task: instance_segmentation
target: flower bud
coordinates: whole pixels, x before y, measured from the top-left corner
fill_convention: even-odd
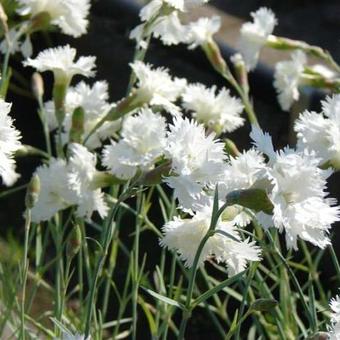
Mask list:
[[[1,3],[0,4],[0,23],[3,30],[6,35],[8,32],[8,23],[7,25],[8,18]]]
[[[225,146],[225,148],[228,154],[234,157],[236,157],[240,155],[241,154],[236,145],[233,141],[227,138],[224,140]]]
[[[220,48],[219,47],[215,41],[211,39],[209,41],[202,45],[202,47],[207,57],[211,64],[215,69],[218,72],[223,75],[230,73],[229,69],[224,59],[221,54]]]
[[[119,184],[123,184],[127,182],[124,180],[118,178],[107,172],[97,171],[94,176],[91,183],[91,188],[94,190],[100,188],[106,187]]]
[[[28,185],[25,198],[25,204],[27,209],[32,209],[36,203],[37,203],[40,191],[40,180],[38,176],[39,175],[34,174],[29,184]]]
[[[107,115],[107,120],[109,121],[113,121],[117,120],[125,115],[139,107],[143,106],[145,103],[142,98],[138,95],[138,91],[132,91],[130,95],[129,96],[124,98],[118,102],[117,106],[113,107],[109,112]]]
[[[69,135],[70,142],[81,143],[82,141],[82,137],[84,133],[84,127],[85,113],[83,108],[82,107],[78,107],[73,111],[72,120],[72,124]]]
[[[49,26],[51,21],[51,17],[49,13],[47,12],[41,12],[39,13],[33,17],[32,17],[28,28],[26,33],[29,34],[33,33],[33,32],[46,30]]]
[[[325,332],[318,332],[316,333],[307,339],[312,340],[329,340],[330,338],[330,337],[329,333]]]
[[[277,301],[273,299],[268,299],[263,298],[255,300],[250,307],[250,310],[263,312],[265,311],[269,311],[274,308],[278,305],[278,303]]]
[[[245,190],[236,190],[229,193],[226,197],[226,202],[230,204],[230,205],[235,204],[248,208],[257,212],[262,211],[267,214],[272,214],[274,207],[267,194],[264,190],[260,189],[247,189]]]
[[[65,116],[65,103],[67,90],[68,86],[68,82],[67,81],[63,82],[63,79],[59,79],[55,78],[55,80],[53,88],[53,99],[55,107],[55,112],[58,123],[61,126],[64,120]]]
[[[244,208],[240,206],[236,205],[232,205],[225,208],[221,216],[222,220],[225,221],[233,221],[235,218],[237,216],[242,212]]]
[[[171,162],[167,162],[159,166],[154,169],[147,172],[142,175],[139,181],[142,185],[150,186],[160,184],[161,182],[163,177],[169,175],[169,173],[171,169]]]
[[[44,84],[42,76],[38,72],[34,72],[31,79],[31,86],[34,97],[36,98],[38,102],[42,101],[42,100],[44,93]]]
[[[231,60],[234,66],[235,71],[238,82],[241,86],[245,93],[248,94],[249,90],[248,75],[246,66],[242,56],[239,52],[231,57]]]
[[[78,224],[75,224],[68,239],[68,241],[66,251],[68,256],[71,257],[76,256],[79,251],[80,250],[82,237],[80,227]]]

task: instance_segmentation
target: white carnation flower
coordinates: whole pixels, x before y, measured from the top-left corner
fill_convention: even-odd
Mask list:
[[[222,262],[227,264],[229,277],[235,275],[245,269],[249,261],[260,261],[260,249],[250,239],[242,241],[235,227],[232,222],[224,222],[219,220],[215,229],[228,233],[232,238],[220,234],[216,234],[210,237],[203,248],[198,264],[201,266],[207,260],[212,257],[218,262]],[[211,221],[211,207],[206,207],[195,214],[191,219],[183,219],[176,217],[163,226],[164,238],[160,240],[160,244],[165,247],[172,250],[176,250],[187,267],[191,267],[193,263],[199,245],[209,229]]]
[[[13,126],[13,119],[9,115],[11,108],[11,104],[7,103],[2,99],[0,99],[0,176],[4,184],[8,186],[12,185],[18,179],[19,175],[15,171],[15,165],[14,154],[21,146],[20,140],[21,136],[20,132]]]
[[[78,37],[87,32],[88,21],[87,17],[89,13],[90,5],[90,0],[18,0],[19,8],[18,13],[22,15],[26,15],[30,14],[33,18],[41,13],[48,13],[52,24],[57,26],[66,34],[74,37]]]
[[[140,111],[137,115],[127,117],[124,121],[121,133],[122,138],[118,143],[112,142],[111,145],[105,147],[103,151],[103,165],[110,169],[113,174],[118,177],[124,179],[132,178],[136,173],[137,169],[148,170],[153,166],[155,161],[164,153],[165,144],[166,124],[165,119],[158,114],[152,112],[152,110],[145,108]]]
[[[211,128],[217,132],[231,132],[243,125],[244,119],[240,116],[243,110],[243,106],[240,100],[231,96],[229,90],[222,88],[217,95],[216,92],[216,87],[207,88],[201,84],[196,84],[187,86],[182,96],[184,108],[193,112],[193,116],[200,122]]]
[[[28,58],[24,63],[24,66],[31,66],[40,72],[53,71],[56,82],[59,82],[68,84],[71,80],[73,76],[78,74],[87,77],[91,77],[95,74],[94,70],[95,66],[95,57],[91,56],[85,57],[81,57],[75,62],[74,60],[76,56],[76,49],[72,48],[69,45],[61,46],[54,48],[47,49],[39,53],[35,59]]]
[[[253,18],[253,22],[248,22],[242,25],[240,33],[241,33],[239,44],[239,48],[243,56],[248,69],[251,70],[255,68],[259,58],[259,54],[262,48],[266,43],[268,36],[272,33],[277,22],[275,15],[269,8],[262,7],[255,12],[252,12],[251,15]]]
[[[206,135],[204,127],[198,123],[180,117],[176,117],[172,126],[171,124],[167,139],[166,155],[172,162],[172,170],[176,176],[165,179],[175,190],[175,194],[184,209],[192,209],[193,203],[197,198],[198,185],[203,189],[215,184],[223,177],[226,156],[223,150],[225,146],[220,141],[214,140],[215,134]],[[184,196],[178,194],[187,192]]]
[[[173,104],[181,94],[186,85],[186,80],[177,78],[172,79],[167,69],[161,68],[152,69],[151,66],[140,61],[130,64],[138,80],[136,86],[136,93],[139,101],[143,103],[148,104],[151,106],[162,107],[172,113],[178,113],[178,107]]]
[[[325,101],[322,101],[323,112],[319,113],[306,111],[300,115],[294,126],[294,130],[297,132],[298,142],[298,149],[301,150],[306,148],[315,152],[317,157],[320,158],[321,164],[329,163],[338,170],[340,167],[340,95],[335,95],[331,97],[327,97]]]
[[[97,172],[96,167],[96,156],[88,151],[85,146],[75,143],[69,145],[70,157],[68,166],[69,170],[68,177],[68,185],[75,194],[77,207],[77,216],[90,218],[93,212],[97,211],[102,218],[106,216],[108,211],[108,207],[104,200],[104,193],[99,189],[93,189],[93,181]]]
[[[293,102],[298,100],[300,96],[298,86],[307,61],[307,58],[303,51],[298,50],[294,52],[291,56],[292,60],[278,62],[275,67],[274,80],[274,85],[278,94],[278,100],[282,109],[288,111],[293,103]]]
[[[152,0],[140,10],[140,17],[142,21],[148,21],[155,17],[157,15],[158,15],[161,9],[164,5],[169,7],[173,9],[175,11],[181,11],[183,12],[194,7],[208,2],[210,0]]]
[[[169,15],[160,17],[155,23],[152,30],[153,36],[156,38],[160,38],[164,45],[176,45],[182,42],[185,38],[188,32],[186,26],[181,24],[177,13],[179,12],[175,11]]]
[[[332,309],[331,318],[331,325],[327,328],[329,328],[329,339],[332,340],[339,340],[340,338],[340,298],[338,294],[336,297],[330,300],[330,304],[329,304],[331,311]]]
[[[299,153],[293,150],[287,148],[279,152],[275,153],[271,149],[267,154],[270,158],[266,172],[271,187],[268,193],[270,199],[274,206],[273,215],[273,224],[280,232],[285,231],[287,247],[297,249],[297,239],[300,238],[322,248],[328,245],[330,241],[327,234],[333,223],[339,220],[340,216],[339,211],[339,207],[334,207],[335,200],[326,197],[328,193],[326,191],[327,178],[331,175],[331,171],[325,171],[318,168],[319,160],[314,155],[307,152]],[[264,144],[263,139],[267,141],[269,136],[257,132],[250,135],[258,146]],[[253,127],[253,131],[260,129]],[[269,145],[273,145],[270,141]]]
[[[265,161],[263,155],[255,149],[251,149],[244,152],[236,157],[230,157],[228,165],[226,167],[223,180],[219,181],[219,195],[222,200],[231,192],[237,190],[244,190],[256,187],[263,179],[266,167]],[[235,224],[241,227],[243,227],[249,224],[251,220],[251,216],[240,209],[240,212],[234,219]]]
[[[197,47],[205,44],[212,40],[213,35],[218,32],[221,26],[221,18],[218,16],[214,16],[210,18],[201,18],[196,21],[189,24],[188,27],[188,34],[187,38],[185,42],[189,45],[189,49],[193,49]]]
[[[65,209],[74,204],[75,200],[74,194],[70,189],[68,183],[68,170],[66,162],[61,159],[55,159],[51,158],[49,165],[43,165],[38,167],[35,173],[39,176],[40,182],[40,191],[37,203],[34,206],[32,210],[32,221],[37,223],[50,220],[59,210]]]

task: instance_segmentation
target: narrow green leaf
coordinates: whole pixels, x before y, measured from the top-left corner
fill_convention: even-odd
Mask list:
[[[141,288],[147,292],[149,294],[159,300],[170,305],[176,306],[177,307],[183,310],[185,310],[186,309],[184,305],[174,300],[157,293],[154,291],[147,288],[141,286]]]
[[[141,296],[139,296],[138,299],[138,301],[142,308],[147,319],[152,337],[154,337],[157,333],[157,326],[155,320],[148,307],[144,300],[143,300]]]
[[[219,292],[225,288],[225,287],[230,285],[238,281],[243,275],[246,271],[243,271],[238,274],[234,276],[223,281],[215,287],[211,289],[204,293],[195,300],[194,301],[192,304],[192,309],[196,306],[210,298],[213,295]]]

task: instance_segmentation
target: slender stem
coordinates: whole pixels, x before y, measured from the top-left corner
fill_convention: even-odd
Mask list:
[[[312,328],[312,329],[316,329],[316,325],[314,323],[313,318],[307,304],[301,287],[293,271],[288,264],[286,260],[283,256],[280,251],[275,244],[275,242],[271,235],[269,231],[265,231],[271,243],[273,248],[288,271],[292,279],[294,285],[300,297],[301,302],[306,313],[310,324]]]
[[[339,281],[340,279],[340,267],[338,259],[332,244],[331,244],[328,246],[331,254],[331,259],[332,257],[333,264],[335,268],[338,279]]]
[[[238,83],[231,73],[227,74],[222,74],[223,77],[232,85],[239,95],[244,105],[244,108],[248,116],[248,119],[250,123],[254,125],[259,126],[259,123],[255,112],[252,104],[249,98],[249,95],[246,94],[242,88]]]
[[[43,128],[44,135],[46,146],[47,153],[51,156],[52,155],[52,151],[50,137],[49,129],[45,110],[43,105],[42,98],[39,98],[38,102],[39,106],[39,112],[38,110],[39,115]]]
[[[235,340],[241,339],[240,338],[240,334],[242,321],[242,317],[244,312],[244,309],[246,304],[248,292],[253,278],[255,274],[258,264],[259,263],[253,263],[251,266],[246,283],[241,282],[241,284],[244,284],[243,297],[239,311],[239,317],[238,324],[235,336]]]
[[[57,301],[56,318],[58,321],[62,321],[62,318],[64,306],[64,292],[65,288],[64,281],[64,273],[63,250],[63,242],[62,221],[62,217],[63,216],[59,215],[57,220],[56,229],[56,235],[55,235],[57,263],[56,270],[56,287]]]
[[[138,316],[137,312],[139,284],[138,285],[139,275],[139,255],[140,233],[140,220],[138,216],[141,210],[142,200],[142,195],[140,191],[137,195],[137,209],[136,222],[135,220],[136,226],[134,244],[132,255],[133,255],[133,266],[132,280],[133,284],[132,301],[132,339],[136,340],[137,336],[137,320]]]
[[[29,263],[28,258],[28,252],[29,234],[31,222],[31,211],[30,209],[26,209],[25,224],[25,231],[24,252],[23,262],[22,275],[22,289],[21,310],[21,329],[20,334],[21,334],[20,338],[24,340],[25,340],[25,308],[26,288],[27,276]]]
[[[186,298],[186,302],[185,304],[186,310],[183,311],[181,324],[180,325],[178,340],[180,340],[184,339],[185,332],[188,320],[190,318],[191,314],[191,303],[195,281],[197,273],[197,268],[200,258],[201,253],[205,245],[209,238],[213,235],[213,231],[209,230],[200,243],[195,256],[193,264],[191,268],[189,279],[189,284],[187,293]]]
[[[85,323],[85,339],[90,335],[90,331],[92,315],[92,311],[94,307],[95,299],[95,294],[97,286],[98,281],[102,271],[107,255],[109,251],[109,247],[111,242],[115,226],[114,221],[117,212],[119,211],[120,203],[130,196],[130,189],[133,188],[128,188],[119,198],[117,202],[113,207],[110,212],[109,216],[107,220],[108,222],[106,225],[104,238],[103,243],[103,249],[99,257],[98,256],[97,264],[95,269],[94,276],[91,283],[89,297],[87,304],[86,318]]]

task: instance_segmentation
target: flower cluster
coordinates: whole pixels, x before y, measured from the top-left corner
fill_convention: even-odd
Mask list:
[[[166,45],[176,45],[181,43],[186,44],[192,49],[205,44],[211,40],[214,34],[219,31],[221,24],[220,18],[216,15],[211,18],[199,18],[196,22],[192,22],[186,25],[181,23],[180,16],[181,12],[185,12],[193,7],[201,5],[209,1],[207,0],[185,0],[181,1],[159,0],[154,0],[143,7],[140,13],[142,24],[139,25],[131,32],[130,37],[136,40],[138,44],[142,49],[147,47],[146,36],[153,36],[160,39]]]

